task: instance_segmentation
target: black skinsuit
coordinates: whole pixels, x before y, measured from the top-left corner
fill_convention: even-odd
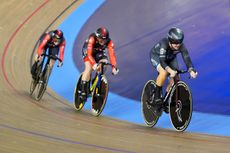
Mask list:
[[[156,69],[159,64],[165,69],[168,66],[173,69],[175,70],[179,69],[178,63],[176,57],[177,54],[180,53],[182,54],[182,57],[189,71],[194,70],[194,66],[193,65],[187,49],[183,43],[181,45],[179,49],[179,50],[176,51],[171,49],[169,45],[169,40],[166,38],[164,38],[159,42],[151,49],[150,55],[151,63]]]

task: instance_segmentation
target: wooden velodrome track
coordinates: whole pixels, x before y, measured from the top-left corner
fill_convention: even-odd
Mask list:
[[[73,0],[49,0],[0,0],[0,55],[1,59],[0,76],[0,153],[53,153],[90,152],[137,152],[174,153],[181,152],[188,153],[192,152],[209,153],[215,153],[230,152],[230,138],[190,133],[178,133],[172,130],[165,130],[156,128],[152,129],[145,127],[145,125],[138,125],[101,116],[97,118],[92,116],[89,112],[84,111],[80,112],[76,112],[71,104],[65,101],[49,89],[47,91],[40,102],[35,101],[30,97],[28,92],[30,83],[30,64],[32,51],[40,34],[42,33],[51,25],[50,29],[57,27],[65,17],[69,15],[73,10],[77,8],[81,1],[74,2]],[[70,55],[70,50],[65,52]]]

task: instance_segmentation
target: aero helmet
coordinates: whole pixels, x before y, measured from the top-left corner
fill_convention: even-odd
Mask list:
[[[105,27],[101,27],[97,29],[95,33],[96,37],[103,39],[108,39],[109,37],[109,33],[108,29],[105,28]]]
[[[170,29],[168,33],[168,39],[170,43],[179,44],[181,44],[182,43],[184,38],[184,34],[182,30],[178,28],[174,27]]]

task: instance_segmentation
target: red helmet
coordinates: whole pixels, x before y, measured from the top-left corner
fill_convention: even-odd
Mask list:
[[[108,39],[109,37],[109,33],[108,29],[107,29],[104,27],[100,27],[100,29],[99,27],[95,33],[96,37],[103,39]]]
[[[54,31],[54,35],[57,39],[61,39],[63,36],[63,32],[61,30],[57,29]]]

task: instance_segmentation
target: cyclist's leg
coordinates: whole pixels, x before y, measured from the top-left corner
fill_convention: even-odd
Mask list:
[[[38,64],[38,63],[39,62],[35,61],[32,66],[31,69],[31,74],[33,79],[36,79],[36,72]]]
[[[56,60],[52,59],[50,59],[49,63],[50,69],[52,69],[54,64]]]
[[[83,72],[82,73],[82,81],[84,81],[88,82],[90,79],[91,74],[93,70],[92,67],[92,66],[89,61],[85,61],[84,64],[85,64],[85,68]]]
[[[81,88],[81,94],[83,99],[86,100],[87,96],[87,92],[88,86],[90,79],[91,74],[93,69],[92,70],[92,66],[89,61],[85,61],[85,68],[83,72],[82,73]]]
[[[158,73],[159,73],[156,80],[156,92],[154,97],[154,101],[157,102],[155,103],[161,105],[163,103],[162,98],[162,88],[166,79],[167,79],[168,73],[167,71],[163,69],[163,67],[159,64],[157,68]]]
[[[170,60],[169,66],[174,70],[179,70],[179,65],[177,59],[178,58],[174,58],[171,62]],[[170,88],[174,83],[174,80],[173,78],[170,78],[169,83],[166,89],[166,92],[168,92]],[[177,77],[175,79],[178,80],[179,80],[179,75],[174,76]]]
[[[34,64],[33,62],[31,69],[31,74],[33,79],[36,79],[37,71],[37,69],[40,65],[43,59],[43,57],[40,57],[38,60],[38,54],[35,54],[34,60]]]
[[[81,87],[83,98],[87,98],[87,94],[89,93],[89,91],[87,92],[87,88],[88,90],[90,85],[90,81],[92,70],[93,72],[92,66],[87,55],[87,43],[85,42],[82,48],[82,57],[84,61],[85,67],[84,71],[82,73],[81,83]],[[94,56],[93,58],[95,58]]]
[[[34,57],[34,62],[31,68],[31,73],[33,78],[36,78],[37,73],[37,69],[40,65],[42,63],[43,57],[39,57],[37,53],[36,53]],[[39,44],[41,42],[44,37],[41,36],[39,39]],[[47,48],[47,46],[45,46],[43,52],[45,52]]]
[[[87,55],[87,43],[84,43],[82,50],[82,58],[84,62],[85,68],[83,72],[82,73],[82,81],[86,81],[86,82],[90,81],[91,74],[93,70],[92,67],[92,66]]]
[[[160,64],[159,57],[159,55],[157,54],[151,54],[151,62],[155,69],[158,71],[158,75],[156,81],[156,90],[154,98],[155,103],[159,104],[160,106],[163,102],[162,101],[161,94],[162,96],[162,86],[163,86],[166,79],[168,75],[167,71],[164,70]]]

